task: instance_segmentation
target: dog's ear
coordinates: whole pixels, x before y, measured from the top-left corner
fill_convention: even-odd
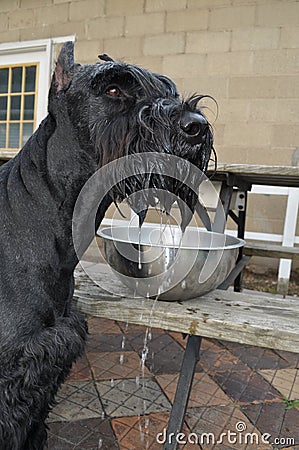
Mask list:
[[[66,90],[69,86],[72,79],[73,74],[74,70],[74,46],[73,42],[69,41],[64,43],[59,54],[56,65],[53,78],[53,83],[55,86],[57,94],[61,91]]]

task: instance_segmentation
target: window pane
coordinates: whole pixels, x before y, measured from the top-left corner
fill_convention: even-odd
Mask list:
[[[21,92],[22,84],[22,67],[17,67],[12,69],[12,92]]]
[[[25,89],[26,92],[32,91],[35,91],[35,86],[36,70],[36,66],[26,67]]]
[[[29,138],[33,133],[33,123],[24,123],[23,126],[22,146],[26,143]]]
[[[10,115],[10,120],[20,120],[21,99],[21,96],[11,96],[11,100]]]
[[[0,93],[7,93],[8,91],[8,81],[9,69],[0,69]]]
[[[6,146],[6,124],[0,124],[0,148],[5,148]]]
[[[24,99],[24,120],[33,120],[34,118],[34,95],[26,95]]]
[[[6,120],[7,116],[7,98],[5,95],[4,97],[0,97],[0,120]]]
[[[20,124],[10,124],[9,131],[9,143],[8,147],[11,148],[19,148],[19,140]]]

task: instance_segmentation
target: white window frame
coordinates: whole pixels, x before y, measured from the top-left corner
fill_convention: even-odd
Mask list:
[[[16,64],[34,63],[37,62],[39,66],[37,85],[37,106],[35,130],[39,125],[40,123],[47,114],[47,109],[48,93],[50,85],[51,75],[54,64],[54,45],[69,41],[75,42],[75,35],[70,35],[61,37],[47,39],[17,42],[5,43],[0,44],[0,66]],[[18,152],[10,151],[0,151],[0,156],[7,157],[13,156]]]

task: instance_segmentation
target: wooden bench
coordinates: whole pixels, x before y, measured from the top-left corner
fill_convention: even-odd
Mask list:
[[[262,257],[283,258],[288,259],[295,260],[299,259],[299,247],[292,247],[276,245],[258,243],[246,242],[244,249],[244,254],[248,256],[258,256]]]
[[[111,269],[106,264],[97,264],[87,269],[89,276],[81,269],[76,270],[76,283],[74,301],[78,309],[93,316],[126,322],[127,323],[159,328],[184,333],[189,335],[168,427],[167,436],[171,433],[179,433],[183,423],[192,384],[195,369],[199,356],[201,337],[220,339],[246,344],[274,349],[299,352],[299,298],[283,298],[255,292],[249,293],[240,293],[231,291],[217,290],[198,298],[182,302],[168,302],[149,299],[134,298],[130,292],[112,273]],[[164,450],[176,449],[176,444],[164,444]]]

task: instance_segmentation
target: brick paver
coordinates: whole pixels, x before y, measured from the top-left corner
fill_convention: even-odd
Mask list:
[[[146,331],[146,327],[136,326],[92,317],[88,319],[90,334],[86,354],[76,362],[68,379],[58,394],[57,403],[49,417],[49,450],[80,450],[157,450],[162,448],[161,440],[168,423],[171,406],[175,392],[186,341],[181,334],[154,329]],[[203,339],[200,360],[197,366],[183,430],[186,443],[180,445],[179,449],[190,450],[198,448],[205,450],[260,450],[284,448],[299,450],[299,411],[296,407],[286,410],[285,399],[295,400],[299,398],[299,355],[220,341]],[[228,438],[228,431],[237,433],[238,442],[232,443]],[[260,441],[264,433],[271,435],[270,444]],[[239,422],[245,428],[239,432],[236,427]],[[245,433],[249,433],[248,442],[244,443]]]

